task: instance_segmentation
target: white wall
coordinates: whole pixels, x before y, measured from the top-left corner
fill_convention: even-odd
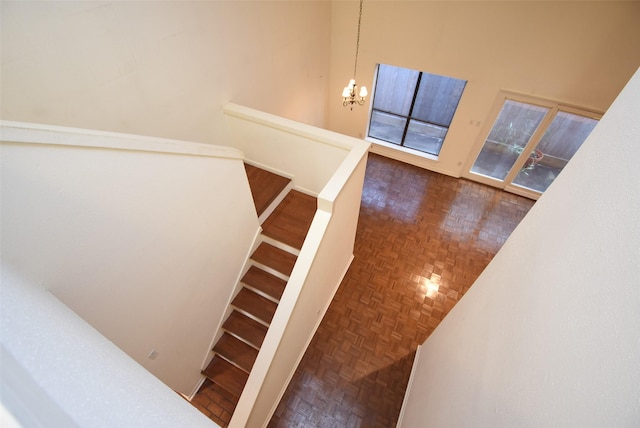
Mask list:
[[[34,139],[57,144],[1,143],[2,261],[31,283],[43,286],[138,362],[176,391],[190,396],[201,377],[200,370],[239,274],[259,227],[240,153],[226,147],[227,157],[217,157],[219,150],[209,145],[69,130],[53,130],[44,134],[34,133]],[[127,149],[56,145],[102,142],[107,143],[115,141]],[[3,140],[28,141],[28,136],[18,134],[15,138],[3,127]],[[159,354],[154,360],[147,357],[154,348]],[[150,152],[155,147],[162,152]]]
[[[224,109],[230,137],[227,144],[242,151],[246,160],[256,165],[292,179],[297,189],[312,195],[317,196],[332,178],[349,153],[354,144],[366,144],[360,141],[301,123],[234,104],[228,104]]]
[[[3,426],[12,427],[144,427],[217,427],[214,423],[134,361],[43,288],[35,286],[16,274],[10,266],[2,265],[1,290],[2,317],[1,352],[2,363],[0,374],[2,385]],[[12,415],[14,425],[5,419],[7,413]]]
[[[376,63],[384,63],[467,80],[467,85],[438,161],[433,161],[397,154],[402,159],[449,175],[458,176],[468,156],[476,154],[475,143],[500,89],[548,98],[604,112],[640,64],[640,3],[608,1],[599,2],[495,1],[394,1],[364,1],[357,80],[360,85],[372,86]],[[332,2],[331,51],[331,73],[329,99],[329,129],[362,138],[367,127],[369,104],[350,111],[342,106],[340,93],[353,72],[358,11],[358,2]]]
[[[44,1],[4,1],[0,3],[2,49],[0,115],[1,119],[114,131],[225,145],[226,133],[221,112],[222,106],[231,101],[318,126],[324,125],[326,114],[325,104],[329,57],[330,3],[325,1]]]
[[[640,182],[637,159],[640,155],[640,70],[613,105],[576,155],[517,228],[478,280],[424,344],[416,364],[416,374],[407,399],[402,427],[494,427],[498,426],[539,427],[636,427],[640,425],[640,278]]]

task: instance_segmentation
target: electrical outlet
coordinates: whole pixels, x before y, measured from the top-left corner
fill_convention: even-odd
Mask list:
[[[150,353],[148,354],[148,358],[153,360],[155,359],[159,356],[159,352],[155,349],[152,349]]]

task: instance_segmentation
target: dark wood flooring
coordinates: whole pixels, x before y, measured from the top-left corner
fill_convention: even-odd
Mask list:
[[[258,216],[262,214],[288,184],[290,180],[249,164],[245,163],[245,169],[252,193]]]
[[[317,201],[315,197],[300,192],[292,189],[262,225],[264,235],[277,241],[288,245],[298,250],[300,250],[315,214],[317,207]]]
[[[268,427],[394,427],[397,421],[417,346],[423,342],[470,287],[532,205],[533,201],[465,180],[452,178],[371,154],[367,166],[353,262],[276,411]]]
[[[203,372],[207,379],[190,403],[223,428],[228,426],[246,383],[286,285],[284,278],[289,276],[297,259],[296,252],[300,249],[316,211],[317,202],[315,198],[294,190],[289,191],[282,201],[279,194],[285,191],[289,180],[256,168],[246,165],[248,177],[258,214],[268,209],[271,214],[264,222],[262,235],[271,238],[271,243],[262,242],[251,256],[249,269],[243,277],[241,287],[231,304],[232,311],[223,324],[220,338],[214,346],[212,359]],[[281,201],[276,208],[260,206],[268,201]]]

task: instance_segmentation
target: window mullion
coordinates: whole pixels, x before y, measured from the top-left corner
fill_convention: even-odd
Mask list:
[[[378,64],[374,94],[374,102],[370,112],[369,126],[367,130],[368,137],[388,142],[400,148],[408,148],[431,155],[438,156],[443,144],[466,82],[462,80],[394,66]]]
[[[417,97],[418,92],[423,72],[420,72],[417,79],[413,96],[410,108],[401,140],[400,145],[404,146],[405,139],[407,134],[410,121]]]

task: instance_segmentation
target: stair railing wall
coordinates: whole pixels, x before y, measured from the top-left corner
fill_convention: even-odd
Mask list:
[[[243,164],[243,153],[233,148],[130,135],[2,121],[1,169],[2,173],[2,260],[34,283],[42,285],[110,340],[175,391],[189,396],[201,380],[202,356],[210,352],[211,334],[222,321],[228,300],[259,229],[258,222]]]
[[[232,418],[229,427],[262,427],[266,426],[316,330],[353,258],[353,248],[369,144],[363,141],[233,105],[225,108],[234,146],[241,149],[250,161],[277,172],[292,176],[298,189],[318,196],[318,208],[299,256],[255,364]]]
[[[322,191],[354,145],[367,143],[360,140],[234,104],[227,104],[224,109],[231,138],[230,145],[242,151],[246,160],[255,165],[287,177],[293,177],[295,189],[316,196]]]

